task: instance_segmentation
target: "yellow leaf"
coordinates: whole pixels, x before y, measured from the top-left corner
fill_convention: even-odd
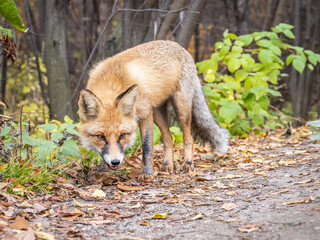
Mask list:
[[[159,219],[165,219],[167,216],[168,212],[164,212],[166,213],[156,213],[150,218]]]
[[[8,163],[4,164],[0,166],[0,171],[3,172],[7,169],[8,165]]]

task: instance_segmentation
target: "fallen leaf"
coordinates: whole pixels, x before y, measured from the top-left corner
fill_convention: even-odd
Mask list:
[[[45,240],[55,240],[54,234],[53,236],[52,234],[40,231],[36,231],[35,234],[37,238]]]
[[[86,208],[96,208],[96,206],[92,204],[86,204],[80,203],[74,199],[74,205],[75,207]]]
[[[40,213],[47,210],[49,208],[45,207],[39,203],[34,203],[33,205],[33,209],[34,209],[38,212]]]
[[[249,233],[260,229],[262,228],[262,226],[254,224],[249,224],[238,228],[238,231],[243,232]]]
[[[290,190],[288,189],[283,189],[283,190],[276,192],[271,192],[268,194],[273,195],[278,195],[282,193],[288,192]]]
[[[123,191],[135,191],[144,190],[145,188],[146,187],[134,186],[118,185],[117,184],[117,188]]]
[[[165,219],[167,216],[168,212],[164,212],[166,213],[156,213],[150,218],[159,219]]]
[[[298,184],[303,184],[308,183],[314,181],[314,179],[310,179],[312,178],[308,179],[295,183]]]
[[[145,220],[141,221],[143,222],[138,222],[139,225],[145,226],[149,224],[150,223]]]
[[[110,224],[114,222],[111,220],[92,220],[87,222],[88,224],[92,224],[97,225]]]
[[[199,181],[209,181],[213,179],[212,176],[207,175],[205,176],[198,176],[195,178]]]
[[[23,230],[23,229],[25,230],[29,228],[30,227],[29,222],[22,217],[21,216],[17,216],[17,217],[13,223],[9,224],[9,227],[12,229],[19,230]]]
[[[16,235],[15,236],[17,239],[22,240],[34,240],[36,239],[34,230],[33,229],[29,227],[27,230],[28,231],[22,231]]]
[[[0,182],[0,189],[1,189],[5,188],[8,184],[9,183]]]
[[[254,172],[254,175],[259,175],[260,176],[267,177],[267,174],[264,172]]]
[[[96,198],[97,199],[102,199],[106,197],[106,193],[104,192],[100,189],[96,189],[92,195],[92,197]]]
[[[284,205],[294,205],[304,203],[309,203],[310,201],[314,201],[315,199],[313,196],[309,195],[309,198],[301,200],[290,202],[285,202],[281,204]]]
[[[192,221],[200,219],[203,219],[203,215],[200,213],[199,213],[194,216],[188,219],[187,219],[183,221]]]
[[[139,201],[137,204],[132,206],[128,206],[128,208],[132,209],[136,209],[142,207],[143,206]]]
[[[239,206],[234,203],[225,203],[219,208],[224,209],[228,211],[232,210],[238,207]]]
[[[27,201],[23,201],[22,203],[17,205],[18,207],[23,208],[30,208],[34,206]]]

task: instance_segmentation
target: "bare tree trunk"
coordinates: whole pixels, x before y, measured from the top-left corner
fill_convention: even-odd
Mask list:
[[[176,20],[179,15],[179,13],[171,13],[166,16],[157,34],[157,39],[165,39],[166,36],[169,31],[172,27],[173,24]],[[183,7],[185,3],[185,0],[174,0],[169,9],[171,11],[179,9]]]
[[[132,12],[128,11],[126,12],[124,12],[122,16],[122,50],[125,50],[131,47],[132,47]],[[127,9],[132,9],[133,7],[133,1],[131,0],[128,0],[124,1],[124,8]]]
[[[186,11],[183,17],[182,22],[183,23],[177,35],[176,40],[179,44],[185,48],[188,48],[189,43],[196,27],[197,23],[200,21],[201,13],[204,8],[206,4],[207,0],[193,0],[187,12]]]
[[[278,6],[276,12],[274,20],[272,23],[272,26],[275,26],[280,23],[284,20],[284,17],[283,16],[286,11],[285,6],[286,8],[286,2],[288,1],[284,0],[279,0]],[[295,17],[297,17],[296,15]]]
[[[46,15],[47,17],[45,37],[45,61],[47,69],[47,75],[48,79],[51,117],[59,120],[63,120],[64,116],[67,115],[72,118],[74,117],[72,108],[67,108],[67,102],[71,99],[68,73],[68,67],[66,47],[66,19],[69,0],[54,0],[46,2]]]
[[[296,117],[300,117],[301,109],[300,110],[301,104],[301,95],[299,94],[301,90],[299,84],[299,78],[298,73],[292,66],[291,70],[290,79],[290,93],[293,105],[294,115]],[[294,45],[299,46],[300,42],[300,0],[295,0],[294,5],[294,27],[295,25],[294,32],[295,36]]]

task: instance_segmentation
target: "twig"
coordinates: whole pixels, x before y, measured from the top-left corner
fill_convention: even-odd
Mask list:
[[[19,142],[20,146],[20,158],[21,160],[22,145],[22,119],[23,107],[24,107],[22,104],[20,111],[20,121],[19,119],[20,123],[20,127],[19,125],[20,129],[20,138]]]
[[[287,115],[275,107],[271,105],[269,105],[270,107],[279,113],[290,119],[294,119],[293,120],[301,122],[305,124],[306,123],[308,122],[303,119],[299,117],[300,118],[297,118],[290,116]]]

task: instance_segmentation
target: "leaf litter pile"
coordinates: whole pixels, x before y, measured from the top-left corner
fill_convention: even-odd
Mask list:
[[[279,131],[261,138],[251,137],[244,139],[230,140],[230,149],[227,155],[213,154],[204,147],[196,146],[194,150],[195,170],[190,173],[177,172],[173,174],[161,172],[162,146],[155,146],[154,163],[156,175],[154,184],[140,185],[137,179],[141,170],[141,153],[128,157],[123,167],[116,172],[107,171],[103,173],[93,170],[88,173],[89,177],[85,177],[81,165],[67,170],[71,177],[67,179],[60,178],[53,184],[50,192],[42,195],[27,195],[23,197],[7,193],[5,182],[0,183],[0,239],[99,239],[201,239],[317,239],[320,234],[320,165],[319,142],[310,140],[310,131],[306,128],[294,129],[292,136],[285,136]],[[183,162],[183,147],[175,147],[175,165],[178,170]]]

